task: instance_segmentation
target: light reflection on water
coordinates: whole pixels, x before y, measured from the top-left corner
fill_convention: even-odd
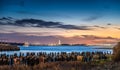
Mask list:
[[[106,49],[100,48],[102,49],[96,49],[96,47],[94,46],[31,46],[27,47],[23,46],[18,46],[20,47],[20,51],[6,51],[2,52],[4,51],[0,52],[0,54],[14,55],[12,54],[17,53],[19,55],[20,52],[25,54],[26,56],[26,52],[32,52],[36,53],[40,52],[44,52],[48,53],[53,52],[68,52],[66,53],[75,52],[98,52],[96,51],[101,52],[107,53],[105,52],[112,53],[113,52],[112,49]]]

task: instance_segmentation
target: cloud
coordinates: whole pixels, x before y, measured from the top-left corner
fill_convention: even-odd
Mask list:
[[[92,30],[87,26],[81,26],[69,25],[61,25],[57,27],[61,28],[70,29],[83,30]]]
[[[96,25],[92,26],[95,27],[105,29],[106,27]]]
[[[94,16],[90,16],[82,20],[85,21],[89,22],[94,21],[102,17],[100,16],[96,15]]]
[[[119,41],[120,39],[109,37],[103,37],[92,35],[84,35],[80,36],[66,37],[61,36],[57,35],[40,36],[30,35],[29,35],[25,33],[0,33],[0,40],[3,39],[7,40],[9,42],[26,42],[26,41],[30,43],[33,43],[38,42],[42,44],[48,44],[52,43],[57,44],[59,39],[60,40],[61,40],[62,43],[75,44],[113,44]]]
[[[107,25],[113,25],[111,23],[107,23]]]
[[[3,17],[1,18],[0,19],[1,20],[9,20],[14,18],[10,17],[5,18],[7,17]]]
[[[80,35],[84,38],[93,39],[116,39],[118,38],[109,37],[111,36],[106,37],[102,37],[93,35]]]
[[[114,27],[114,29],[120,30],[120,27]]]
[[[115,27],[117,28],[116,29],[120,30],[120,28]]]
[[[67,25],[60,22],[47,21],[36,19],[23,19],[11,20],[11,18],[1,18],[0,21],[0,25],[11,25],[16,26],[29,27],[33,27],[46,28],[56,28],[69,29],[82,30],[91,30],[92,28],[88,26],[80,26],[67,24]]]

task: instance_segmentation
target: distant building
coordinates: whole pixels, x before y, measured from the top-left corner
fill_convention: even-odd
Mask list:
[[[26,41],[24,44],[25,47],[28,47],[29,45],[28,41],[27,43]]]
[[[61,45],[61,40],[59,40],[58,43],[58,45]]]

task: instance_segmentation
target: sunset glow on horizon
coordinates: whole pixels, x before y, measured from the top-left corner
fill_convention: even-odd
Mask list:
[[[42,44],[57,43],[59,39],[60,41],[61,39],[62,43],[79,44],[85,43],[86,44],[113,44],[119,41],[120,41],[120,1],[118,0],[68,0],[70,1],[66,0],[11,0],[13,1],[7,0],[0,0],[0,6],[1,4],[0,11],[0,39],[6,39],[11,42],[23,42],[27,41],[31,43],[38,43],[38,42]]]

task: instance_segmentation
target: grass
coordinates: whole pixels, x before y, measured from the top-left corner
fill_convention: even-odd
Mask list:
[[[41,63],[37,65],[32,66],[22,65],[16,65],[10,66],[4,65],[6,66],[0,66],[0,70],[88,70],[93,69],[91,68],[96,66],[105,64],[107,61],[101,60],[102,61],[97,61],[89,62],[85,63],[87,62],[74,61],[66,62],[68,61],[60,62],[53,62]]]

